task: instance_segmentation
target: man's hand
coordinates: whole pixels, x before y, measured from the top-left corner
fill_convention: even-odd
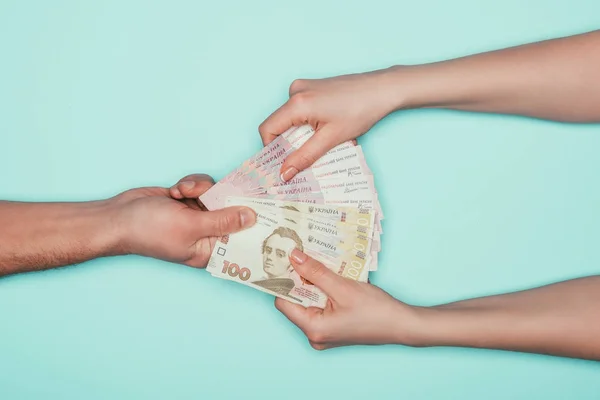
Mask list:
[[[94,258],[126,254],[136,254],[184,264],[195,267],[206,267],[217,237],[251,227],[257,219],[253,209],[242,207],[232,207],[210,212],[200,210],[197,198],[214,184],[209,176],[197,174],[185,177],[172,188],[150,187],[132,189],[106,200],[66,203],[46,203],[0,202],[0,276],[23,272],[41,270],[83,262]]]
[[[416,309],[397,300],[379,288],[370,284],[355,281],[339,276],[319,262],[296,249],[292,253],[290,259],[295,270],[303,277],[322,290],[329,297],[325,309],[310,307],[306,308],[276,297],[275,307],[304,332],[313,348],[320,350],[347,345],[363,344],[372,345],[398,343],[413,344],[419,324],[419,319]]]
[[[122,243],[126,252],[184,264],[194,267],[205,267],[218,237],[250,227],[255,223],[256,215],[252,209],[245,207],[231,207],[213,211],[201,211],[196,199],[215,183],[209,176],[202,174],[195,174],[184,177],[175,185],[169,189],[157,187],[139,188],[122,193],[113,199],[119,209],[119,220],[123,230]]]

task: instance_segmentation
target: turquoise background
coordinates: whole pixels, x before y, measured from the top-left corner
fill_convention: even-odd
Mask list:
[[[0,198],[31,201],[86,200],[107,197],[134,186],[170,185],[188,173],[206,172],[219,179],[262,147],[256,127],[287,98],[287,88],[294,78],[323,77],[405,64],[433,61],[600,28],[600,3],[596,0],[550,0],[456,1],[217,1],[0,1]],[[413,349],[399,346],[355,347],[315,352],[300,332],[272,307],[273,297],[231,282],[213,279],[204,271],[135,256],[90,261],[79,266],[0,279],[0,399],[274,398],[299,399],[482,399],[588,399],[600,397],[600,365],[587,361],[497,351],[448,348]],[[425,305],[516,290],[600,272],[600,186],[600,126],[551,123],[524,118],[432,110],[400,112],[385,119],[360,140],[375,176],[385,215],[380,269],[371,280],[406,302]]]

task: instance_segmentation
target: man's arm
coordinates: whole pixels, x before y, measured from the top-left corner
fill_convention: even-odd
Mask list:
[[[108,201],[73,203],[32,203],[0,201],[0,276],[20,272],[40,270],[82,262],[94,258],[117,253],[118,238],[115,217],[115,210]]]
[[[197,199],[215,183],[209,176],[202,174],[192,174],[183,178],[171,188],[147,187],[132,189],[105,200],[74,203],[33,203],[0,201],[0,276],[74,264],[100,257],[125,254],[135,254],[183,264],[194,267],[204,267],[209,260],[216,238],[248,228],[256,222],[256,216],[253,210],[247,207],[229,207],[209,212],[201,211]]]
[[[468,300],[430,308],[419,309],[421,325],[419,338],[416,344],[420,346],[454,346],[497,349],[600,360],[600,276],[593,276],[553,284],[537,288],[513,293]]]
[[[600,122],[600,30],[583,34],[543,41],[459,58],[430,64],[393,68],[390,78],[395,91],[395,109],[433,107],[483,112],[513,114],[566,122]]]

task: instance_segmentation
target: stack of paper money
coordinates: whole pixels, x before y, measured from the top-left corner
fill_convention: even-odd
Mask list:
[[[377,254],[380,250],[381,221],[383,217],[372,174],[367,165],[360,146],[346,142],[329,151],[308,169],[299,173],[291,181],[283,182],[280,177],[280,169],[286,157],[309,139],[315,131],[308,125],[289,129],[198,198],[208,210],[237,205],[252,207],[257,213],[257,222],[252,228],[218,239],[207,267],[213,276],[236,281],[305,306],[325,307],[327,298],[323,292],[296,273],[288,257],[295,247],[318,260],[338,274],[359,281],[367,281],[369,272],[377,269]]]

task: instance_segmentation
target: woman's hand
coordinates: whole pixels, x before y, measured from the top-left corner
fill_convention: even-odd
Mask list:
[[[400,302],[379,288],[370,284],[355,281],[339,276],[319,262],[296,249],[292,253],[290,259],[294,268],[299,274],[322,290],[329,297],[325,309],[313,307],[306,308],[279,298],[275,300],[275,307],[304,332],[313,348],[320,350],[341,346],[360,344],[374,345],[383,344],[415,344],[419,325],[419,316],[416,308]]]
[[[265,146],[278,136],[292,126],[310,124],[315,130],[315,135],[299,149],[287,157],[280,171],[284,180],[288,181],[299,172],[309,167],[330,149],[346,141],[354,139],[364,134],[378,121],[397,108],[399,101],[391,82],[393,72],[398,67],[359,74],[346,75],[323,79],[311,80],[296,80],[291,84],[288,101],[271,115],[260,125],[259,131]]]

